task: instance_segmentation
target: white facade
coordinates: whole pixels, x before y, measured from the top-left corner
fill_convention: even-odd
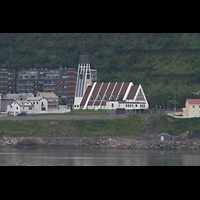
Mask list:
[[[36,97],[31,97],[31,99],[29,100],[15,100],[10,104],[7,106],[7,110],[8,114],[12,115],[16,115],[15,116],[20,113],[28,113],[26,114],[35,113],[47,113],[48,111],[48,102],[46,98],[44,97],[40,98]]]
[[[88,85],[92,85],[91,72],[89,60],[89,56],[85,55],[81,55],[79,59],[79,62],[77,76],[76,86],[75,97],[83,97],[83,96]]]

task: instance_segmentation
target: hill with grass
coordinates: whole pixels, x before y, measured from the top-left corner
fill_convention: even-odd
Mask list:
[[[141,84],[149,101],[151,108],[158,107],[167,108],[167,102],[170,109],[176,104],[177,108],[184,106],[186,98],[199,98],[198,92],[200,91],[200,33],[0,33],[0,68],[5,68],[19,70],[33,68],[44,68],[77,67],[79,59],[79,55],[86,54],[90,56],[90,61],[92,68],[98,69],[98,82],[127,82],[131,81],[135,84]]]

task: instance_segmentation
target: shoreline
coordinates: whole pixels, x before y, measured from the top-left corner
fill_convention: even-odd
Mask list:
[[[173,140],[167,141],[162,141],[155,139],[147,139],[149,140],[141,139],[130,138],[114,137],[6,137],[2,136],[4,137],[0,137],[0,148],[14,147],[17,148],[27,148],[32,147],[37,148],[48,147],[63,148],[70,149],[68,148],[81,149],[81,148],[88,149],[130,149],[137,150],[135,149],[148,150],[200,150],[200,139],[192,138],[194,139],[178,139],[174,138]]]

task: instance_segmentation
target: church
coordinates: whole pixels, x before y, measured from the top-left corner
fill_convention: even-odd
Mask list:
[[[115,110],[119,109],[128,110],[141,110],[149,109],[149,105],[141,85],[134,85],[132,82],[128,83],[123,82],[121,83],[116,82],[114,83],[108,82],[110,83],[98,83],[96,82],[92,83],[91,78],[91,73],[89,61],[89,56],[84,55],[80,56],[77,77],[77,81],[74,104],[74,109],[80,109],[87,110],[85,109],[96,110]]]

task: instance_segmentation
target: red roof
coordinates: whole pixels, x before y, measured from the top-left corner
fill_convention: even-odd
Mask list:
[[[106,101],[111,100],[113,96],[114,100],[122,101],[129,87],[130,83],[96,83],[96,84],[92,86],[88,86],[82,100],[80,105],[84,107],[87,101],[87,105],[105,105]],[[129,91],[129,93],[126,98],[126,99],[131,100],[133,100],[137,91],[139,86],[137,85],[133,85]],[[88,99],[90,93],[92,89],[93,100],[89,99]],[[106,98],[108,100],[105,100],[105,96]],[[100,98],[100,99],[98,98],[99,96]]]
[[[188,103],[191,104],[200,104],[200,99],[187,99]]]

